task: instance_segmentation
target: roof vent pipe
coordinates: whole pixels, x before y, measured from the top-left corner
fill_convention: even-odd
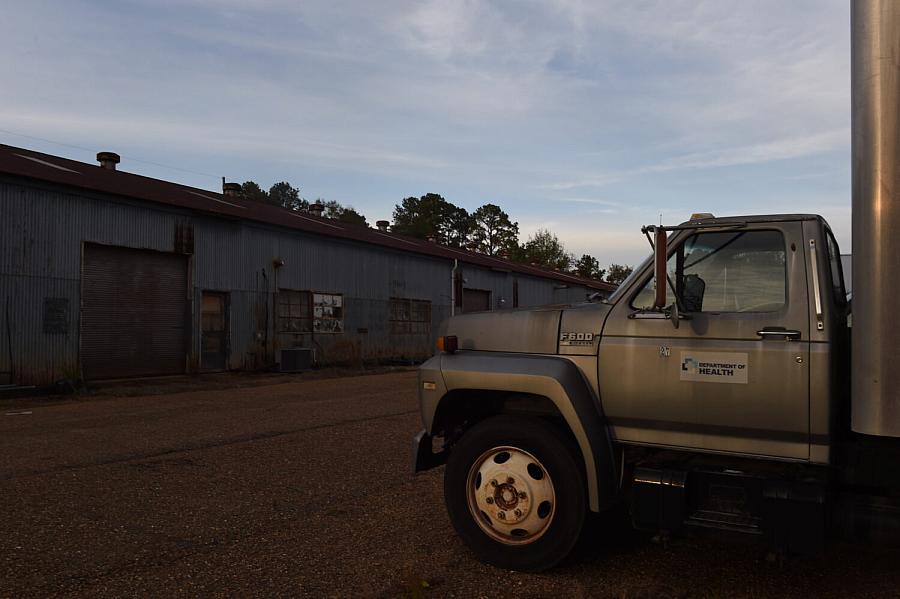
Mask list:
[[[236,197],[241,195],[242,187],[240,183],[233,182],[223,183],[223,189],[222,193],[226,196]]]
[[[376,221],[376,227],[377,227],[379,231],[386,232],[388,231],[389,223],[389,221],[385,220],[380,220]]]
[[[115,171],[116,170],[116,166],[120,161],[120,157],[117,153],[104,151],[97,153],[96,158],[102,168]]]
[[[324,211],[324,206],[321,202],[317,201],[309,205],[309,212],[315,216],[321,217]]]

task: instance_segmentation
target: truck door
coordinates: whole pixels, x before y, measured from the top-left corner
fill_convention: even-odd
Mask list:
[[[618,441],[711,451],[797,459],[809,459],[809,319],[801,222],[779,222],[732,228],[687,231],[674,240],[668,261],[670,276],[683,299],[685,320],[680,320],[678,329],[662,314],[650,311],[655,291],[650,265],[616,304],[607,320],[599,350],[599,381],[604,409]],[[667,301],[675,301],[670,288]]]

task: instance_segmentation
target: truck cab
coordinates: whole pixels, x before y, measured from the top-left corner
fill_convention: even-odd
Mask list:
[[[651,263],[646,264],[610,298],[613,306],[606,319],[599,344],[598,387],[608,421],[618,442],[824,464],[829,464],[836,412],[847,392],[842,380],[833,380],[831,374],[847,371],[847,304],[838,245],[825,220],[813,214],[718,218],[704,215],[667,230],[675,234],[667,243],[666,280],[658,281]],[[665,300],[657,306],[656,286],[665,286]]]
[[[654,252],[608,299],[579,305],[461,315],[446,322],[441,352],[420,367],[420,400],[425,428],[414,441],[417,472],[445,462],[445,501],[457,531],[484,561],[518,569],[542,569],[554,564],[571,549],[586,511],[602,511],[623,500],[629,504],[635,527],[670,534],[690,525],[776,535],[775,523],[788,520],[813,542],[822,537],[825,497],[836,438],[846,433],[848,352],[847,303],[838,245],[827,223],[820,216],[801,214],[717,218],[703,213],[679,225],[643,227]]]

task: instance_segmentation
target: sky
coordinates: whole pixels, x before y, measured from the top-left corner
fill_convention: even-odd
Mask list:
[[[291,182],[308,199],[323,198],[354,206],[372,222],[390,218],[394,206],[405,197],[433,192],[470,211],[487,202],[501,205],[519,225],[523,241],[538,228],[550,228],[573,254],[592,253],[602,263],[637,264],[650,250],[639,229],[642,224],[681,222],[697,211],[723,215],[805,212],[823,214],[832,226],[844,253],[850,250],[850,165],[849,4],[846,0],[621,0],[478,1],[202,0],[31,1],[9,3],[0,26],[0,142],[94,163],[96,151],[116,151],[123,157],[119,169],[217,191],[222,181]]]

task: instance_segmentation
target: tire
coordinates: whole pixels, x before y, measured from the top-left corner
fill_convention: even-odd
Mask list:
[[[569,554],[577,542],[583,526],[587,509],[586,487],[582,467],[573,447],[560,430],[540,418],[508,415],[489,418],[472,427],[453,447],[449,455],[444,478],[445,503],[452,523],[459,536],[479,560],[501,568],[522,571],[541,571],[555,566]]]

